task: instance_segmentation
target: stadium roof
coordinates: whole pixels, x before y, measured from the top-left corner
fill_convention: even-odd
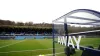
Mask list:
[[[78,10],[74,10],[56,19],[51,22],[55,23],[53,22],[59,23],[63,23],[72,24],[85,25],[100,25],[100,12],[88,9],[76,9]]]

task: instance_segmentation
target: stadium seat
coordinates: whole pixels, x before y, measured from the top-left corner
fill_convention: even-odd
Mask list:
[[[99,44],[98,50],[100,50],[100,46]]]
[[[70,55],[72,55],[76,53],[75,51],[75,47],[74,49],[71,45],[69,47],[65,48],[65,54],[68,54],[67,50],[68,52],[69,50]]]
[[[81,56],[100,56],[100,51],[96,50],[94,50],[92,46],[88,46],[88,48],[84,48],[84,49]]]

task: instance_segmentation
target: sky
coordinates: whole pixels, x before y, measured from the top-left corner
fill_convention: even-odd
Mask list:
[[[30,21],[34,23],[41,23],[43,22],[48,23],[52,23],[52,20],[54,20],[63,15],[73,10],[78,9],[90,9],[98,11],[100,11],[100,6],[99,8],[100,3],[99,0],[0,0],[0,19],[7,20],[9,20],[17,22],[28,22]]]

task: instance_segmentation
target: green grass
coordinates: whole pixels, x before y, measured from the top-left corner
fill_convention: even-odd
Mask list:
[[[9,52],[9,53],[0,53],[0,56],[35,56],[40,54],[52,54],[52,49],[49,49],[49,48],[52,48],[52,39],[33,39],[33,40],[25,40],[24,42],[23,40],[0,40],[0,47],[5,46],[5,45],[13,44],[13,45],[7,46],[7,47],[0,48],[0,52]],[[56,44],[58,47],[61,47],[62,45]],[[16,51],[22,51],[22,52],[16,52]],[[20,43],[16,43],[16,42],[20,42]],[[13,44],[13,43],[16,43],[16,44]],[[20,41],[22,41],[21,43]],[[26,52],[25,50],[27,50]],[[43,49],[45,49],[43,50]],[[40,50],[39,49],[40,49]],[[41,50],[42,49],[42,50]],[[47,50],[46,49],[47,49]],[[32,51],[33,50],[33,51]],[[35,51],[34,50],[35,50]]]
[[[0,40],[0,46],[2,46],[13,43],[18,41],[20,40]]]
[[[30,40],[26,39],[25,41],[23,40],[0,40],[0,47],[1,47],[3,48],[0,48],[0,55],[1,56],[37,56],[41,54],[45,54],[43,55],[48,54],[52,54],[52,49],[49,48],[52,48],[52,39],[34,39]],[[91,45],[92,46],[97,48],[100,43],[100,38],[82,38],[81,43],[80,41],[80,45],[85,46]],[[56,43],[55,47],[56,45],[56,53],[64,52],[64,46],[60,45],[61,44]],[[78,50],[77,49],[76,54],[70,56],[81,56],[82,51]],[[56,55],[58,56],[65,56],[65,54],[63,53],[59,54]],[[1,53],[1,52],[5,52],[3,53]],[[13,44],[11,45],[8,44]],[[10,45],[8,46],[5,45]],[[2,47],[3,46],[4,46],[6,47]],[[23,42],[20,42],[21,41]],[[14,44],[15,43],[17,44]]]
[[[89,46],[89,45],[94,47],[98,47],[99,44],[100,46],[100,38],[83,38],[80,43],[80,45],[85,46]]]

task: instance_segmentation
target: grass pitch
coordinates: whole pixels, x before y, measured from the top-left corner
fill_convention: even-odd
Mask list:
[[[52,56],[52,39],[34,39],[30,40],[27,39],[23,40],[0,40],[0,56],[39,56],[40,54],[43,55]],[[80,43],[81,46],[93,46],[96,50],[97,48],[100,43],[100,38],[82,38],[81,42]],[[56,52],[57,54],[55,55],[60,56],[65,56],[64,51],[64,46],[61,45],[56,43],[55,47],[56,45]],[[76,54],[72,55],[73,56],[81,56],[82,51],[78,50],[76,50]]]
[[[29,40],[25,39],[27,40],[0,40],[0,56],[37,56],[41,54],[45,54],[43,55],[48,54],[52,54],[52,39],[37,39]],[[59,47],[58,48],[62,46],[63,45],[55,44]]]

